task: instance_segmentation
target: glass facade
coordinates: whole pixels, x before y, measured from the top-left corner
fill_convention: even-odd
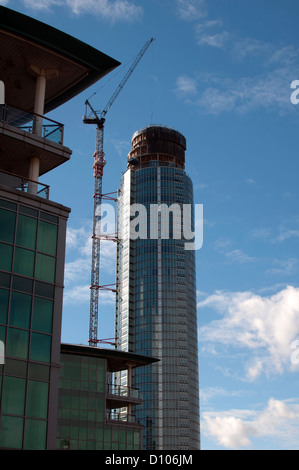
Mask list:
[[[57,449],[86,450],[140,450],[142,445],[141,426],[117,419],[118,415],[108,413],[106,403],[109,372],[106,357],[100,357],[102,351],[98,350],[97,356],[63,353],[61,355],[61,367],[59,383],[59,402],[57,436]]]
[[[61,278],[63,272],[64,258],[58,257],[58,232],[60,228],[65,241],[65,222],[60,226],[60,217],[47,211],[44,204],[43,210],[25,204],[26,200],[22,197],[22,203],[0,197],[0,340],[4,344],[5,356],[5,363],[0,365],[0,448],[41,450],[49,448],[49,429],[51,418],[51,405],[50,382],[58,373],[57,338],[60,343],[61,304],[59,300],[62,289]]]
[[[122,234],[117,257],[117,281],[120,285],[120,290],[116,305],[116,333],[119,348],[125,350],[158,358],[160,362],[136,371],[133,384],[143,393],[143,405],[139,407],[137,415],[144,428],[144,449],[171,449],[182,450],[199,448],[199,400],[196,293],[195,251],[185,249],[185,240],[182,234],[181,222],[175,213],[170,211],[168,221],[153,217],[151,210],[153,204],[164,204],[169,208],[173,205],[182,211],[183,205],[187,204],[193,207],[193,189],[191,180],[180,165],[175,165],[170,157],[159,161],[156,153],[149,157],[144,149],[138,155],[139,163],[129,167],[123,177],[119,200],[118,217],[118,231]],[[128,210],[128,204],[141,204],[146,208],[145,217],[139,219],[140,224],[146,223],[146,238],[141,230],[142,236],[132,239],[128,228],[132,219]],[[119,376],[120,383],[125,383],[127,377]],[[192,216],[192,230],[194,233],[194,221]],[[146,156],[143,164],[142,155]],[[153,233],[159,234],[154,238]]]

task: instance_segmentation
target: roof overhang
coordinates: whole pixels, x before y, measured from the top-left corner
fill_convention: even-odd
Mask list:
[[[121,64],[112,58],[79,40],[63,32],[32,18],[2,6],[0,6],[0,42],[1,46],[0,65],[0,78],[5,85],[6,104],[29,112],[33,112],[36,74],[39,70],[43,70],[47,77],[45,104],[45,114],[61,105],[83,91]]]
[[[145,366],[159,361],[158,359],[146,356],[128,352],[112,349],[100,348],[89,346],[69,344],[63,343],[61,346],[61,353],[65,354],[80,355],[90,356],[99,358],[103,358],[107,360],[108,365],[108,369],[112,372],[126,370],[129,366],[134,368],[136,367]]]

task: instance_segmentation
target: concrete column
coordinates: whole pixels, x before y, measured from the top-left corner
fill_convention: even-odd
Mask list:
[[[46,85],[47,79],[56,78],[59,74],[57,69],[43,69],[38,67],[34,65],[30,65],[30,69],[32,73],[36,76],[36,84],[35,95],[34,110],[35,118],[33,128],[33,133],[42,136],[42,132],[43,120],[45,97],[46,89]],[[39,174],[40,162],[37,157],[32,157],[30,161],[29,171],[28,178],[38,182]],[[36,194],[37,190],[37,184],[29,182],[28,187],[28,192]]]
[[[42,136],[43,117],[44,111],[44,107],[46,87],[46,74],[45,70],[32,67],[32,69],[37,76],[36,81],[35,97],[34,108],[34,114],[33,133]],[[40,161],[38,157],[31,157],[29,165],[28,179],[33,181],[28,181],[28,193],[33,194],[37,194],[38,189],[38,185],[37,183],[39,179]]]
[[[30,160],[29,164],[28,181],[28,193],[33,194],[37,194],[38,188],[39,173],[40,167],[40,159],[37,157],[32,157]]]
[[[34,113],[39,116],[35,116],[35,120],[34,133],[38,134],[38,135],[42,136],[42,131],[43,119],[42,117],[44,113],[45,92],[46,90],[46,78],[45,71],[41,70],[39,75],[37,76],[36,83],[35,98],[34,109]]]

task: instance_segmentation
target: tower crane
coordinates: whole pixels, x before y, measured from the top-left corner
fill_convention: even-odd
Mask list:
[[[83,123],[96,125],[96,149],[93,155],[94,159],[93,170],[94,168],[94,198],[93,221],[92,249],[90,299],[89,346],[96,346],[99,341],[97,337],[98,323],[98,305],[99,291],[104,289],[113,291],[114,289],[110,287],[112,285],[102,286],[99,285],[100,251],[101,231],[100,225],[101,223],[101,202],[104,195],[102,193],[102,180],[104,167],[106,163],[105,156],[103,149],[104,139],[104,129],[105,117],[114,102],[150,45],[155,40],[152,38],[145,43],[145,44],[136,57],[133,63],[112,95],[104,109],[101,111],[96,111],[87,99],[85,102],[86,108],[86,112],[83,118]],[[86,113],[89,108],[89,114]]]

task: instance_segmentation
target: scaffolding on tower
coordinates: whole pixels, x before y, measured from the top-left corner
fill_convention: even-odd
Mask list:
[[[99,285],[100,265],[100,247],[102,239],[117,241],[117,233],[109,237],[101,235],[101,203],[103,198],[115,200],[112,196],[103,194],[102,189],[102,183],[104,167],[106,163],[104,151],[104,131],[105,117],[114,102],[141,59],[155,38],[150,38],[145,44],[136,57],[134,61],[108,102],[105,108],[101,111],[96,111],[87,99],[85,102],[86,111],[82,121],[86,124],[92,124],[96,125],[96,149],[93,155],[94,161],[93,165],[94,173],[94,195],[92,248],[91,273],[90,300],[89,342],[89,346],[96,346],[100,342],[107,342],[107,340],[98,340],[98,319],[99,291],[104,290],[116,291],[117,285]]]

